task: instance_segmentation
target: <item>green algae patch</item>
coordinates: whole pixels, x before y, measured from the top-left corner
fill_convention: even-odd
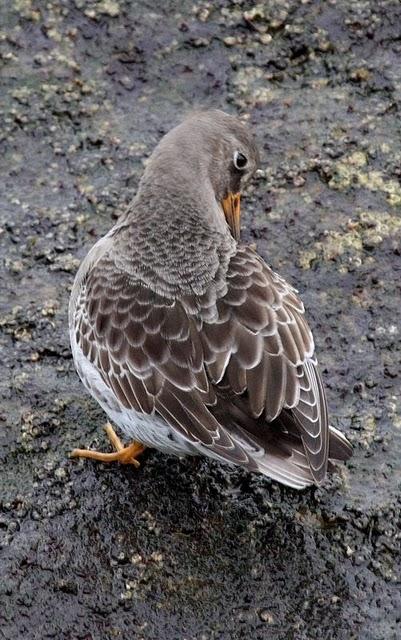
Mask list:
[[[358,214],[355,219],[350,219],[341,231],[329,231],[323,241],[316,242],[311,248],[301,252],[297,263],[304,269],[310,269],[316,262],[339,261],[339,271],[348,271],[343,259],[344,258],[355,266],[359,266],[362,262],[372,259],[367,252],[382,243],[385,238],[395,236],[401,232],[401,217],[387,212],[369,212],[365,211]]]
[[[386,194],[387,202],[392,206],[401,206],[401,186],[396,180],[390,179],[385,179],[382,172],[378,170],[366,171],[367,161],[366,154],[360,151],[356,151],[350,155],[334,165],[334,171],[328,183],[330,188],[340,190],[345,190],[354,187],[364,188],[374,192],[382,192]]]
[[[245,103],[248,104],[249,102],[254,103],[266,104],[271,102],[276,99],[281,95],[281,91],[273,87],[267,80],[263,69],[249,66],[251,67],[242,68],[238,70],[233,81],[233,84],[241,97],[245,97]]]

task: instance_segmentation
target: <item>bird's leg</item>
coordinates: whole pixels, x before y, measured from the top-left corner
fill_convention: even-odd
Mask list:
[[[145,446],[140,443],[135,441],[125,447],[109,422],[105,426],[106,433],[112,445],[116,451],[112,453],[104,453],[86,449],[75,449],[70,453],[71,457],[80,457],[93,459],[105,462],[110,462],[117,461],[123,464],[132,464],[136,467],[141,466],[136,457],[144,451]]]

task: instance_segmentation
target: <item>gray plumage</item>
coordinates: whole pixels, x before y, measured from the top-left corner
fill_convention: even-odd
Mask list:
[[[230,193],[237,193],[254,172],[260,159],[249,130],[235,118],[218,110],[194,114],[162,139],[148,163],[135,199],[113,229],[93,247],[79,269],[71,296],[69,317],[71,342],[75,365],[84,384],[126,436],[161,450],[178,454],[202,454],[258,471],[296,489],[322,481],[332,460],[346,460],[352,453],[345,436],[328,425],[326,397],[314,353],[313,337],[304,317],[304,308],[294,289],[268,267],[251,248],[237,243],[232,236],[220,203]],[[240,152],[247,158],[246,169],[239,171],[233,164],[233,154]]]

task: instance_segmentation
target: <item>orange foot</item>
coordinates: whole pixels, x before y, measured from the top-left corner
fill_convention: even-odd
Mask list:
[[[134,441],[129,446],[124,447],[119,437],[118,437],[110,423],[106,423],[105,428],[108,438],[116,451],[113,453],[104,453],[86,449],[74,449],[69,456],[74,457],[80,457],[93,459],[105,462],[110,462],[117,461],[123,464],[132,464],[136,467],[141,466],[137,458],[144,450],[145,446],[138,442]]]

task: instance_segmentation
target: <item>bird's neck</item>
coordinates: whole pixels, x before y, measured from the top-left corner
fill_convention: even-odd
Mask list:
[[[186,189],[185,176],[180,184],[165,181],[161,178],[151,183],[143,182],[124,222],[124,227],[115,240],[115,259],[117,264],[158,292],[175,297],[188,294],[203,295],[214,281],[224,276],[236,246],[213,194],[209,194],[207,189],[197,191],[192,183]]]

